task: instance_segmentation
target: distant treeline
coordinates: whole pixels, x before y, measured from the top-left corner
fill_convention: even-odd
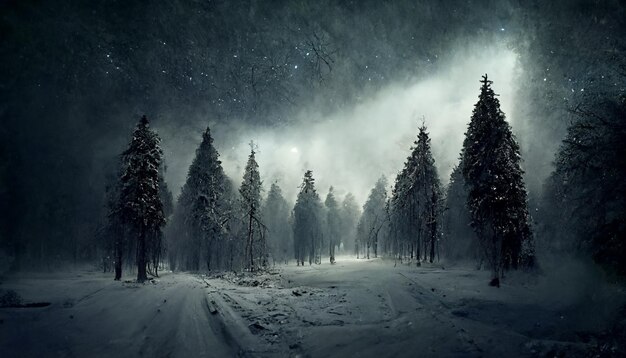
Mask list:
[[[116,159],[130,130],[129,117],[150,108],[154,121],[175,118],[178,126],[196,125],[198,118],[210,118],[221,125],[236,117],[251,125],[282,125],[294,119],[298,111],[315,108],[331,113],[394,83],[422,78],[442,69],[459,45],[505,43],[519,55],[520,70],[513,113],[521,133],[533,133],[519,138],[537,255],[566,253],[593,258],[611,272],[624,275],[624,116],[626,7],[622,1],[488,1],[480,5],[463,0],[435,2],[429,0],[334,2],[217,1],[203,2],[180,0],[156,3],[120,1],[90,2],[75,0],[50,2],[6,0],[0,4],[0,83],[0,270],[52,269],[67,263],[92,262],[101,257],[112,193],[119,180]],[[473,214],[458,203],[467,202],[465,163],[460,162],[448,186],[429,199],[441,202],[436,231],[444,233],[432,244],[432,220],[420,225],[420,245],[401,239],[400,233],[410,228],[380,226],[380,214],[368,214],[359,227],[359,239],[346,228],[340,235],[343,249],[367,256],[367,252],[395,252],[399,256],[431,256],[432,250],[447,257],[485,256],[477,240],[455,240],[477,234],[469,225]],[[268,230],[265,234],[256,212],[252,217],[252,245],[269,240],[278,222],[296,220],[288,214],[260,220]],[[167,242],[181,212],[168,205],[167,193],[161,187]],[[176,258],[175,246],[168,245],[167,259],[179,267],[207,266],[206,249],[197,249],[198,265]],[[234,204],[239,198],[235,183],[224,184]],[[549,165],[554,148],[546,149],[546,143],[562,143],[553,165]],[[355,210],[351,208],[339,224],[351,228]],[[233,233],[242,216],[219,224]],[[126,257],[134,259],[136,242],[126,243]],[[378,213],[380,194],[368,207],[368,212]],[[231,265],[222,254],[209,265]],[[232,266],[236,267],[234,251],[225,246],[219,249],[233,254]],[[399,215],[391,204],[384,215]],[[542,188],[543,177],[553,170],[547,184]],[[354,207],[353,199],[344,198],[344,204]],[[332,250],[324,238],[324,254]]]
[[[534,245],[527,205],[527,196],[522,177],[519,148],[491,87],[492,82],[484,75],[478,101],[472,114],[461,153],[459,167],[455,169],[447,199],[439,179],[431,151],[431,143],[426,127],[422,124],[410,156],[397,176],[389,198],[386,178],[382,177],[372,190],[357,222],[358,210],[349,194],[340,207],[331,187],[323,204],[316,190],[312,171],[306,171],[294,208],[290,210],[277,183],[273,183],[266,200],[262,201],[262,187],[254,143],[238,191],[224,172],[209,129],[204,133],[164,236],[164,228],[171,213],[171,197],[163,177],[163,164],[159,138],[149,127],[148,119],[144,116],[135,130],[128,148],[122,155],[118,178],[110,187],[103,263],[115,269],[115,278],[120,280],[124,260],[134,257],[140,282],[147,279],[147,272],[156,276],[165,257],[169,268],[179,270],[260,270],[276,262],[285,263],[294,258],[297,265],[321,264],[324,256],[334,265],[337,248],[367,258],[384,253],[400,260],[433,261],[443,255],[467,257],[472,254],[489,264],[496,284],[506,269],[533,268],[535,261]],[[467,235],[469,225],[474,233]]]

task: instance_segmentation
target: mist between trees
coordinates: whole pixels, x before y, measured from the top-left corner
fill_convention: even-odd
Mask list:
[[[90,4],[79,1],[33,3],[26,1],[3,3],[0,101],[0,270],[53,270],[69,263],[99,262],[106,270],[146,264],[146,276],[163,268],[179,270],[254,270],[283,261],[330,262],[332,255],[385,256],[414,263],[424,260],[471,261],[494,270],[494,279],[511,269],[541,266],[565,255],[598,263],[612,277],[625,275],[625,123],[624,6],[618,1],[499,1],[480,6],[464,1],[396,1],[393,6],[377,1],[298,4],[267,2],[193,2],[178,0],[160,4],[117,2]],[[506,121],[493,102],[472,114],[478,75],[489,71]],[[137,130],[129,145],[127,139],[143,111],[149,111],[150,124]],[[302,155],[302,144],[318,154],[295,159],[278,153]],[[295,242],[295,230],[306,230],[306,240]],[[209,122],[213,132],[206,131],[194,156],[194,147]],[[334,155],[335,143],[345,144],[339,152],[355,155]],[[425,116],[424,128],[410,115]],[[367,136],[346,136],[357,128]],[[251,138],[260,145],[246,151]],[[293,138],[293,143],[277,143],[283,137]],[[238,153],[253,154],[247,163]],[[491,117],[489,126],[476,118]],[[374,178],[387,175],[373,187]],[[369,145],[379,138],[383,146]]]
[[[447,187],[442,186],[432,153],[432,144],[424,119],[403,166],[391,186],[384,175],[376,182],[361,210],[350,192],[342,199],[336,197],[332,185],[323,201],[315,185],[314,173],[310,170],[305,171],[294,206],[284,198],[279,182],[272,182],[264,199],[259,165],[256,160],[257,144],[250,142],[250,153],[239,185],[225,174],[211,131],[207,126],[188,172],[187,179],[175,204],[163,176],[165,168],[159,137],[149,126],[149,120],[144,115],[137,125],[128,148],[121,154],[118,175],[111,177],[107,192],[108,206],[100,249],[103,271],[114,269],[116,279],[122,278],[122,270],[136,266],[137,281],[146,281],[147,274],[158,276],[159,270],[208,271],[234,270],[259,271],[277,264],[295,263],[299,266],[327,263],[334,264],[338,253],[364,258],[388,257],[400,263],[420,264],[424,262],[474,260],[479,268],[483,267],[492,271],[491,286],[499,286],[501,278],[510,270],[535,270],[540,268],[523,176],[519,146],[492,87],[493,83],[486,74],[482,77],[478,99],[470,116],[458,163],[453,170]],[[580,165],[587,164],[603,165],[598,157],[580,164],[581,156],[593,156],[581,141],[592,127],[596,131],[594,119],[606,126],[611,125],[611,119],[583,109],[577,109],[581,122],[574,124],[558,155],[557,169],[548,181],[550,186],[542,211],[563,210],[559,206],[575,211],[577,201],[568,202],[566,194],[582,175]],[[623,255],[619,220],[624,217],[617,214],[612,221],[602,223],[589,241],[579,241],[590,248],[590,256],[614,274],[624,274],[623,264],[617,259]],[[609,106],[619,119],[624,112],[624,99]],[[545,252],[572,252],[550,245],[542,245]],[[574,213],[569,219],[558,215],[555,223],[577,217]],[[572,181],[555,181],[565,175]],[[610,157],[601,160],[624,160]]]

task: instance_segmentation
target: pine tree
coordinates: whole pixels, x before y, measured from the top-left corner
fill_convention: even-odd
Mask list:
[[[147,118],[144,114],[134,132],[129,147],[122,155],[123,170],[120,179],[120,186],[118,210],[129,230],[136,239],[137,282],[142,282],[147,280],[146,268],[148,259],[147,254],[148,248],[161,238],[161,230],[165,222],[162,203],[160,195],[160,183],[159,174],[162,158],[162,151],[160,147],[160,140],[156,133],[150,130]]]
[[[293,249],[293,243],[291,239],[291,227],[289,221],[290,210],[287,203],[282,194],[282,190],[276,183],[272,183],[267,198],[263,207],[263,219],[268,229],[267,238],[267,242],[274,261],[285,263],[287,262]]]
[[[304,262],[307,257],[310,265],[315,260],[317,264],[317,253],[321,250],[322,238],[321,201],[315,189],[314,179],[312,175],[312,171],[308,170],[305,174],[296,202],[294,209],[294,248],[297,265],[304,265]]]
[[[439,232],[440,204],[441,192],[439,179],[431,151],[430,142],[426,127],[422,125],[419,129],[418,138],[414,143],[411,154],[408,158],[403,169],[397,176],[389,205],[391,225],[391,232],[394,237],[394,248],[395,254],[402,256],[408,251],[409,257],[415,259],[418,266],[423,258],[432,262],[434,259]]]
[[[417,147],[418,152],[416,173],[417,187],[419,198],[418,200],[422,203],[420,217],[424,220],[422,230],[424,237],[423,243],[425,258],[428,249],[428,259],[431,264],[434,260],[440,228],[439,222],[441,203],[441,186],[431,149],[431,141],[424,125],[419,128]]]
[[[463,145],[462,156],[462,170],[468,192],[467,205],[471,215],[473,227],[481,243],[487,260],[491,266],[494,277],[491,284],[499,286],[499,280],[504,270],[532,266],[534,261],[534,251],[527,207],[527,194],[522,178],[523,172],[520,166],[520,150],[502,111],[498,100],[491,86],[492,82],[484,75],[479,99],[474,108]]]
[[[338,204],[335,198],[332,185],[331,186],[325,200],[325,206],[327,210],[327,218],[326,222],[327,232],[327,236],[329,248],[329,253],[330,263],[333,264],[335,263],[335,249],[339,241],[340,229],[340,220],[339,209]]]
[[[182,189],[174,215],[172,229],[175,233],[170,240],[170,266],[190,270],[199,270],[202,262],[209,271],[214,267],[225,267],[224,259],[226,247],[231,251],[235,248],[230,245],[228,224],[232,213],[232,204],[231,197],[232,185],[224,173],[218,153],[213,144],[213,139],[208,126],[187,174],[187,179]]]
[[[245,256],[245,267],[250,271],[255,271],[255,266],[254,259],[256,251],[260,251],[261,264],[263,267],[267,266],[267,258],[265,240],[265,226],[260,219],[261,183],[258,167],[255,157],[254,143],[251,143],[251,151],[245,169],[242,183],[239,190],[241,197],[241,204],[247,226],[246,233]],[[255,236],[259,237],[258,250],[255,249]]]

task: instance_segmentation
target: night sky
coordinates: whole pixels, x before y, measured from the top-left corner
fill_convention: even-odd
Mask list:
[[[489,73],[521,147],[531,208],[552,168],[553,158],[570,120],[569,111],[582,99],[624,91],[625,7],[621,1],[333,1],[133,1],[4,1],[0,3],[0,248],[27,261],[36,261],[35,247],[49,246],[54,258],[79,260],[93,258],[96,234],[102,222],[106,177],[114,174],[118,158],[140,116],[146,114],[163,140],[169,186],[177,196],[203,130],[210,125],[228,175],[238,183],[251,139],[259,143],[260,169],[266,186],[278,179],[292,201],[304,169],[313,167],[323,191],[335,184],[340,195],[353,191],[361,205],[374,182],[382,173],[392,177],[400,168],[422,119],[432,130],[435,157],[444,184],[457,159],[465,127],[478,92],[480,75]]]

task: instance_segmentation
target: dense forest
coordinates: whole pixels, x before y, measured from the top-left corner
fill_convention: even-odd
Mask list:
[[[479,5],[467,1],[427,2],[296,2],[209,2],[177,1],[159,4],[106,1],[88,6],[78,1],[38,3],[6,0],[2,5],[0,136],[0,245],[3,270],[50,269],[69,263],[98,262],[104,270],[122,271],[121,265],[137,266],[139,280],[165,267],[177,270],[252,270],[295,259],[299,264],[333,262],[338,252],[364,257],[387,256],[415,262],[471,259],[491,268],[496,279],[506,270],[541,267],[541,259],[563,254],[591,258],[610,273],[622,277],[626,271],[624,165],[625,110],[624,9],[618,1],[592,2],[487,1]],[[363,101],[390,84],[407,84],[428,77],[448,64],[444,59],[469,42],[484,46],[497,41],[515,52],[520,70],[515,79],[515,98],[497,97],[498,85],[484,76],[473,112],[466,114],[465,139],[451,177],[442,179],[432,153],[428,117],[414,123],[416,139],[393,181],[381,177],[367,194],[348,187],[322,193],[315,183],[315,162],[304,168],[296,199],[282,194],[284,189],[298,184],[262,177],[264,168],[255,161],[255,152],[265,150],[253,143],[241,178],[226,175],[219,152],[233,140],[238,126],[279,128],[300,125],[307,110],[329,114]],[[158,133],[181,130],[198,146],[189,169],[173,150],[165,154]],[[512,129],[498,103],[515,102],[507,116],[518,118]],[[187,174],[184,182],[168,183],[173,169]],[[375,181],[382,173],[358,173]],[[367,200],[359,204],[350,191]]]
[[[383,175],[371,190],[358,221],[350,220],[359,214],[349,205],[339,206],[331,185],[323,203],[317,192],[312,170],[306,170],[293,210],[289,210],[278,185],[273,182],[271,192],[262,204],[262,185],[253,141],[238,193],[234,189],[231,179],[225,175],[210,130],[206,129],[178,201],[165,243],[164,229],[172,203],[171,195],[163,178],[162,152],[158,135],[151,130],[146,116],[141,117],[128,148],[121,155],[118,181],[109,188],[109,204],[101,253],[104,270],[114,266],[116,279],[121,279],[122,265],[134,251],[138,281],[146,281],[146,272],[158,277],[158,268],[165,262],[170,269],[195,270],[239,270],[254,271],[265,268],[272,262],[288,262],[291,247],[297,265],[321,264],[324,256],[334,265],[336,251],[341,250],[366,258],[388,255],[401,260],[412,260],[419,266],[421,261],[432,262],[446,256],[449,245],[451,259],[469,258],[472,252],[457,247],[480,247],[478,258],[486,263],[493,273],[492,285],[499,286],[499,278],[509,269],[532,269],[535,264],[535,247],[527,204],[527,195],[522,176],[519,147],[491,86],[492,82],[484,75],[478,101],[473,111],[460,157],[461,177],[451,182],[448,196],[454,197],[457,180],[463,184],[463,195],[447,202],[431,151],[431,141],[426,127],[422,125],[403,168],[396,177],[391,196],[387,196],[387,180]],[[444,213],[448,210],[469,213],[462,218],[448,217],[447,221],[466,225],[466,230],[473,229],[474,236],[465,237],[443,229]],[[354,235],[354,248],[345,238]],[[469,239],[476,240],[475,244],[465,244]]]

